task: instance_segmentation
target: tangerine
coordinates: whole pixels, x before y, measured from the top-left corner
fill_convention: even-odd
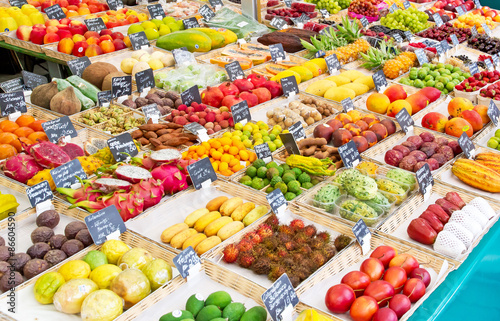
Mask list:
[[[0,159],[5,159],[16,155],[17,153],[17,152],[16,148],[11,145],[7,144],[0,144]]]
[[[44,131],[42,126],[41,124],[47,121],[44,120],[37,120],[33,122],[27,127],[33,128],[32,129],[37,132],[39,131],[43,132]]]
[[[21,127],[27,127],[32,123],[36,120],[35,119],[33,116],[29,115],[21,115],[15,122]]]
[[[34,130],[29,127],[20,127],[14,131],[14,134],[18,136],[19,137],[27,137],[31,134],[35,132]]]
[[[5,120],[1,122],[0,123],[0,129],[4,132],[8,132],[12,133],[13,132],[20,127],[16,123],[9,120]]]

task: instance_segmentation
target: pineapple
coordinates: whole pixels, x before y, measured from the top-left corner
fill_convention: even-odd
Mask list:
[[[353,61],[358,59],[359,54],[365,53],[369,50],[370,46],[366,40],[362,39],[358,39],[353,43],[343,47],[341,47],[336,50],[326,51],[326,55],[336,54],[338,59],[341,64],[345,64]]]
[[[398,77],[403,73],[404,67],[403,63],[396,59],[393,59],[389,60],[384,64],[383,71],[386,77],[390,79],[394,79]]]

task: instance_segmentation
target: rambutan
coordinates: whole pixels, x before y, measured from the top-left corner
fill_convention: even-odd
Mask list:
[[[277,229],[279,225],[279,220],[275,214],[272,214],[264,223],[269,225],[273,230]]]
[[[305,244],[309,241],[309,237],[303,232],[298,232],[294,237],[294,241],[298,244]]]
[[[270,225],[264,223],[260,225],[257,231],[257,233],[261,238],[262,240],[273,235],[273,231]]]
[[[322,252],[324,256],[325,256],[327,260],[330,260],[336,254],[336,250],[334,246],[328,245],[322,249]]]
[[[249,253],[244,253],[242,256],[241,254],[238,260],[238,263],[241,267],[248,268],[252,265],[255,260],[255,258]]]
[[[299,277],[295,275],[291,275],[290,277],[289,275],[290,282],[291,282],[293,287],[295,288],[300,285],[300,279]]]
[[[305,225],[303,221],[299,219],[293,219],[289,225],[293,230],[298,231],[304,228]]]
[[[262,239],[260,235],[259,235],[255,232],[249,232],[242,238],[245,240],[247,240],[253,244],[256,245],[260,243],[261,243]]]
[[[351,238],[347,236],[342,234],[335,239],[334,244],[337,251],[340,251],[346,247],[351,243]]]
[[[328,242],[330,241],[330,234],[328,232],[322,231],[324,232],[321,232],[317,234],[317,238],[321,239],[322,241],[327,243]]]
[[[277,262],[281,259],[280,258],[277,254],[272,252],[268,252],[266,255],[266,257],[270,259],[273,262]]]
[[[308,270],[308,269],[301,265],[299,266],[298,266],[295,272],[295,274],[299,277],[301,281],[307,279],[307,276],[308,278],[310,274]]]
[[[227,246],[226,246],[223,252],[223,260],[227,263],[232,263],[236,261],[238,259],[239,251],[236,245],[235,244],[231,244]]]
[[[311,253],[312,252],[311,248],[307,245],[304,244],[302,245],[298,248],[299,253],[301,253],[307,255]]]
[[[293,269],[296,268],[297,265],[301,263],[294,261],[292,257],[290,256],[286,256],[288,257],[283,258],[281,262],[280,263],[286,267],[289,268]]]
[[[304,233],[309,237],[311,237],[315,235],[317,231],[316,227],[313,225],[309,225],[304,228]]]
[[[274,236],[266,238],[265,238],[263,242],[260,244],[262,244],[269,250],[274,250],[278,246],[279,242]]]
[[[253,250],[253,253],[255,257],[260,257],[264,255],[265,255],[266,251],[267,251],[264,245],[260,244],[256,246],[255,246]]]
[[[326,259],[324,255],[323,255],[321,251],[314,251],[313,253],[312,251],[310,258],[314,263],[316,267],[317,268],[321,267],[326,261]]]
[[[293,251],[296,247],[297,246],[296,242],[292,241],[289,241],[285,243],[285,248],[289,251]]]
[[[278,229],[279,232],[282,233],[288,234],[290,235],[294,235],[294,231],[290,226],[284,225],[280,225]]]
[[[292,236],[289,234],[279,232],[278,235],[278,239],[280,243],[284,243],[288,242],[292,240]]]
[[[252,265],[251,269],[256,273],[259,274],[269,274],[271,270],[271,260],[267,258],[263,257],[256,260],[255,261]]]
[[[298,262],[302,262],[303,261],[305,257],[304,254],[300,253],[294,253],[292,257],[293,257],[294,261]]]
[[[282,258],[287,256],[288,254],[288,252],[285,247],[280,246],[279,248],[278,246],[277,252],[276,254],[280,257]]]
[[[276,281],[282,274],[286,273],[286,271],[284,267],[280,265],[273,265],[271,268],[271,270],[268,275],[268,278],[272,281]]]
[[[248,240],[245,239],[241,241],[240,242],[237,246],[237,247],[240,252],[244,252],[251,251],[253,248],[253,244]]]
[[[314,249],[320,249],[326,244],[322,241],[323,240],[316,237],[312,239],[311,240],[309,243],[310,247]]]

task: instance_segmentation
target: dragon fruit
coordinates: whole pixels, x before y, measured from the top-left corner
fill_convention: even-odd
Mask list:
[[[70,208],[81,207],[92,213],[93,213],[109,206],[115,205],[121,216],[124,222],[131,218],[136,216],[143,212],[144,208],[144,200],[139,194],[134,192],[126,193],[115,192],[111,195],[103,196],[99,201],[84,201],[73,204]]]
[[[92,185],[93,185],[94,189],[98,190],[106,194],[108,194],[116,191],[120,191],[129,192],[132,188],[132,184],[127,181],[119,179],[111,178],[104,178],[102,177],[95,180]]]
[[[85,153],[83,149],[79,146],[73,143],[64,143],[66,144],[61,144],[59,145],[62,149],[71,159],[72,160],[78,157],[85,156]]]
[[[67,188],[55,188],[59,193],[67,196],[66,200],[72,204],[78,203],[84,201],[96,201],[101,196],[101,192],[96,192],[93,187],[89,184],[82,184],[82,187],[77,189]]]
[[[145,153],[142,158],[140,157],[132,157],[131,160],[130,164],[132,165],[139,166],[146,169],[150,171],[151,170],[157,165],[157,162],[153,160],[150,156],[150,154]]]
[[[117,167],[114,173],[118,179],[121,179],[129,182],[133,184],[139,183],[142,180],[147,180],[153,177],[152,176],[151,173],[147,170],[143,168],[131,165],[123,165],[118,167]]]
[[[179,160],[182,158],[182,154],[176,149],[163,149],[156,151],[152,152],[150,156],[152,160],[153,160],[160,163],[174,163],[175,165],[175,161]]]
[[[191,186],[192,182],[187,169],[188,165],[190,165],[196,162],[198,160],[192,159],[186,160],[182,159],[177,162],[177,165],[178,167],[181,171],[183,173],[187,176],[187,182],[189,186],[190,184]]]
[[[151,173],[154,179],[159,179],[162,183],[165,192],[171,195],[178,192],[188,188],[188,184],[186,179],[186,175],[175,165],[168,164],[164,164],[159,167],[155,168]]]
[[[43,169],[36,161],[32,156],[24,154],[18,154],[6,160],[2,165],[2,169],[7,177],[11,178],[24,184],[36,174]]]
[[[72,159],[64,151],[61,147],[57,145],[47,141],[42,141],[32,145],[28,145],[22,142],[21,143],[24,149],[34,158],[37,163],[43,167],[48,168],[55,168],[68,162]]]
[[[161,181],[152,178],[148,180],[144,180],[139,183],[133,185],[132,190],[133,192],[137,192],[144,200],[144,210],[158,204],[161,200],[164,194],[164,188]]]

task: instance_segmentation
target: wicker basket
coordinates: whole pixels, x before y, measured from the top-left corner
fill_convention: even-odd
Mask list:
[[[326,293],[323,289],[340,282],[339,278],[346,274],[349,270],[355,269],[368,256],[362,254],[361,247],[356,244],[349,247],[337,255],[335,259],[331,261],[325,266],[311,277],[302,285],[297,289],[297,293],[301,295],[301,305],[296,308],[301,311],[312,306],[320,313],[334,320],[346,320],[344,316],[333,314],[326,309],[323,298]],[[433,271],[438,277],[437,281],[433,279],[424,296],[411,306],[413,307],[399,320],[407,320],[414,312],[436,289],[444,280],[449,273],[454,269],[454,265],[439,257],[420,251],[402,243],[374,234],[371,239],[370,245],[372,250],[381,245],[385,245],[390,246],[396,249],[398,253],[406,253],[415,257],[423,268]]]
[[[166,203],[161,203],[150,210],[126,222],[127,228],[138,234],[142,235],[150,241],[174,253],[180,253],[182,249],[175,249],[170,244],[166,244],[161,241],[161,234],[163,230],[174,224],[183,222],[186,217],[194,210],[201,208],[209,201],[217,196],[240,197],[244,200],[253,202],[257,205],[263,205],[268,206],[265,196],[257,193],[253,193],[249,190],[235,184],[218,180],[213,182],[210,189],[204,189],[197,191],[191,188],[181,194],[177,195]],[[168,217],[163,214],[167,212],[171,213]]]
[[[31,51],[38,53],[42,53],[43,52],[42,47],[42,45],[38,45],[33,43],[30,41],[26,41],[18,39],[16,35],[16,31],[11,31],[9,32],[3,33],[3,39],[6,43]]]
[[[168,262],[174,268],[174,278],[155,291],[126,311],[114,320],[133,320],[137,315],[148,307],[161,299],[161,294],[162,289],[169,288],[171,292],[184,283],[174,266],[173,261],[175,254],[159,247],[155,244],[151,243],[132,232],[127,231],[119,236],[121,240],[132,248],[139,247],[148,251],[153,257],[162,259]],[[46,314],[48,307],[40,305],[36,302],[32,293],[28,293],[33,291],[33,285],[39,277],[36,277],[15,288],[18,296],[27,292],[26,299],[30,298],[30,302],[23,301],[24,304],[28,304],[32,307],[28,312],[31,316],[34,314],[43,314],[42,309]],[[89,252],[93,250],[99,250],[101,246],[92,245],[72,256],[70,260],[81,259]],[[65,313],[57,312],[52,305],[50,311],[50,316],[59,320],[65,320]],[[45,273],[55,271],[64,263],[68,261],[67,260],[47,270]],[[20,308],[15,315],[2,311],[3,315],[7,314],[11,317],[17,316],[17,320],[22,320],[23,318],[19,319]],[[8,298],[5,293],[0,299],[5,305]],[[40,308],[40,311],[35,311]],[[22,307],[21,303],[19,307]]]
[[[248,232],[255,231],[261,223],[268,219],[271,215],[266,215],[254,223],[251,228],[248,228],[231,237],[231,241],[219,245],[202,256],[206,259],[214,263],[245,277],[265,288],[267,288],[271,285],[271,281],[265,276],[255,274],[251,270],[242,268],[236,264],[228,264],[222,261],[223,251],[225,247],[228,243],[238,243]],[[332,220],[328,217],[311,212],[298,212],[293,204],[289,203],[289,207],[283,217],[280,217],[280,223],[284,220],[288,223],[293,219],[300,219],[304,220],[305,225],[314,224],[319,231],[326,231],[330,234],[332,242],[338,236],[342,234],[349,236],[353,240],[355,240],[352,230],[348,226]],[[307,284],[326,266],[336,261],[340,254],[344,252],[349,248],[354,246],[352,242],[347,248],[339,252],[331,259],[302,282],[296,289],[298,297],[303,293],[302,287]]]

